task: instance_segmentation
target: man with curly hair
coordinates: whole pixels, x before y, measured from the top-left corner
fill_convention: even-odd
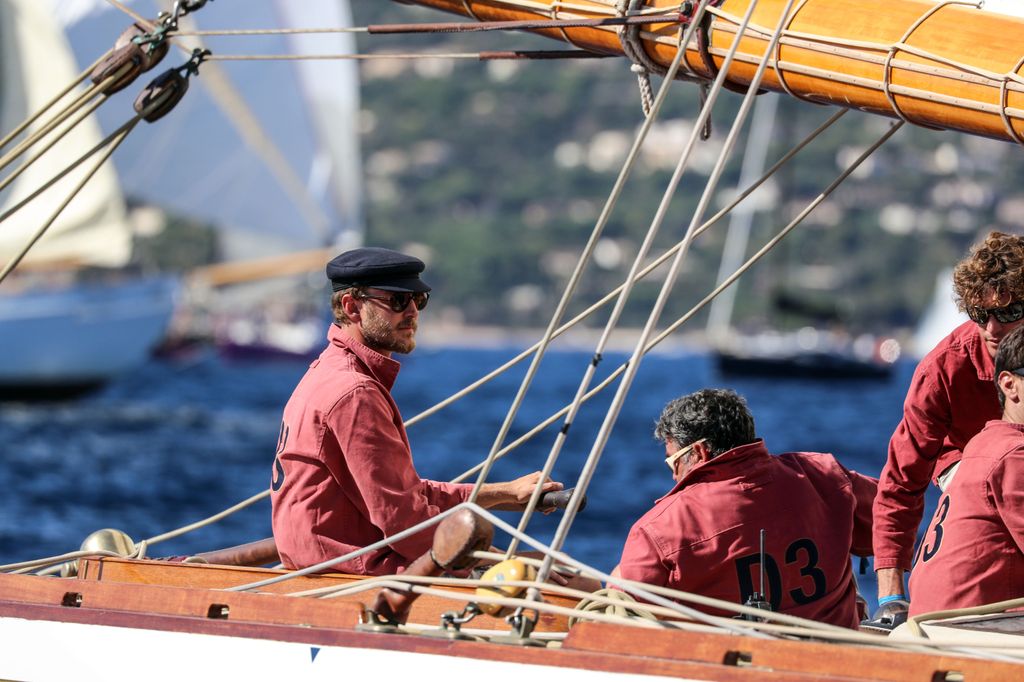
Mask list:
[[[877,481],[846,469],[830,454],[792,452],[773,457],[755,433],[754,421],[743,398],[731,390],[707,389],[672,400],[664,409],[656,425],[655,437],[665,444],[666,461],[677,485],[632,527],[613,575],[741,604],[759,590],[761,569],[765,577],[765,596],[773,610],[855,629],[861,623],[849,553],[866,556],[871,552],[871,507]],[[714,615],[732,615],[725,610],[703,608]],[[760,552],[761,529],[765,529],[763,564]]]
[[[918,549],[910,581],[912,596],[910,615],[978,606],[1018,598],[1024,594],[1020,579],[1024,572],[1024,328],[1018,328],[1002,339],[995,357],[995,384],[1003,410],[1002,418],[988,423],[966,446],[957,473],[940,498],[933,518]]]
[[[878,584],[879,608],[874,617],[898,620],[909,608],[904,585],[904,572],[909,571],[916,533],[922,517],[925,491],[930,479],[943,491],[956,471],[964,446],[990,420],[999,419],[1002,412],[994,384],[994,357],[1001,341],[1024,320],[1024,238],[994,231],[955,267],[953,279],[956,303],[971,319],[955,329],[919,362],[905,400],[903,417],[891,438],[874,505],[874,554]]]

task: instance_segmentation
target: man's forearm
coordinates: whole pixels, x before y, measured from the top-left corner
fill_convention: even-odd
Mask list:
[[[503,510],[519,510],[523,508],[523,504],[518,501],[511,483],[505,482],[503,483],[494,483],[484,484],[481,488],[477,496],[477,502],[482,508],[489,509],[499,507]]]
[[[880,599],[887,596],[898,595],[906,596],[903,577],[904,570],[896,568],[883,568],[877,570],[876,574],[878,589],[878,596]]]

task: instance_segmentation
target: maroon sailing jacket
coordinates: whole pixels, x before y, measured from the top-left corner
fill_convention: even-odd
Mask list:
[[[844,469],[830,454],[790,453],[772,457],[761,440],[728,451],[691,469],[681,481],[631,528],[619,566],[621,577],[674,588],[740,604],[759,586],[759,531],[766,529],[765,588],[774,610],[846,627],[857,627],[856,588],[849,554],[871,555],[871,503],[876,491],[876,480]],[[705,609],[720,616],[732,614]]]
[[[307,567],[369,545],[423,521],[467,499],[473,485],[442,483],[420,479],[414,467],[400,411],[390,395],[400,364],[352,340],[333,324],[328,334],[329,346],[310,366],[285,407],[272,480],[272,519],[274,536],[282,562],[289,568]],[[431,547],[433,527],[330,569],[359,574],[380,575],[398,572]]]
[[[967,444],[959,470],[940,500],[933,518],[919,548],[910,581],[910,615],[980,605],[1024,596],[1024,426],[995,419]]]
[[[904,414],[890,441],[887,461],[880,476],[878,492],[874,505],[874,568],[898,568],[909,571],[917,529],[922,519],[925,490],[928,483],[961,458],[964,446],[990,420],[999,418],[1002,414],[994,381],[994,362],[982,342],[976,323],[968,322],[957,328],[921,360],[913,376],[904,405]]]

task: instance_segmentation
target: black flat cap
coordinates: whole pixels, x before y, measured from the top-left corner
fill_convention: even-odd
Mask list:
[[[376,247],[363,247],[344,252],[333,259],[326,265],[326,274],[332,285],[334,291],[356,286],[366,286],[390,291],[409,292],[427,292],[432,289],[418,277],[426,265],[420,259],[388,249]]]

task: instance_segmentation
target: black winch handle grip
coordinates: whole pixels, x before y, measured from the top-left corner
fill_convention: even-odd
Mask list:
[[[540,499],[538,508],[543,509],[555,508],[556,509],[565,509],[568,505],[571,498],[574,493],[575,488],[547,492],[543,494]],[[586,506],[587,500],[585,494],[580,502],[578,512],[583,511]]]

